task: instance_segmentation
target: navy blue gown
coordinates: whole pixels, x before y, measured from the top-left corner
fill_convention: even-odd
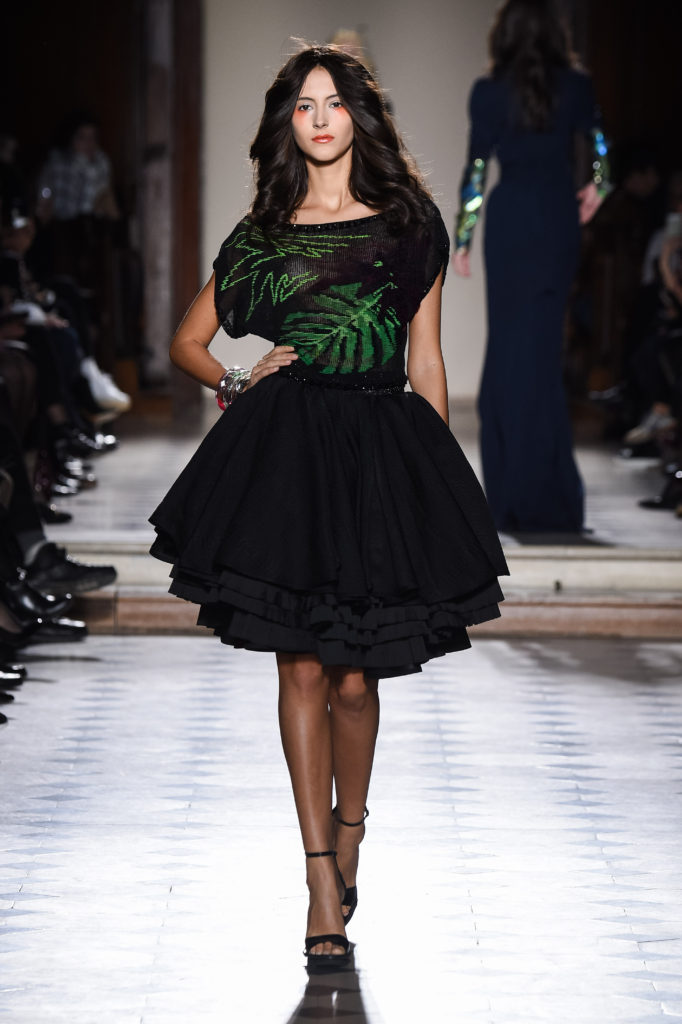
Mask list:
[[[500,163],[501,178],[488,199],[485,226],[485,260],[487,285],[488,339],[479,398],[482,458],[485,488],[497,530],[512,532],[579,532],[583,526],[584,502],[583,485],[573,457],[571,428],[562,378],[561,354],[564,316],[578,257],[579,221],[573,170],[573,143],[576,132],[589,134],[596,124],[594,96],[588,76],[567,68],[556,75],[556,105],[549,129],[541,133],[521,128],[512,87],[503,79],[483,78],[475,82],[470,99],[471,132],[469,158],[488,160],[493,153]]]

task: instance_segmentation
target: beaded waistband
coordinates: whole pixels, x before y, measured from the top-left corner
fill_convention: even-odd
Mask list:
[[[298,383],[313,386],[360,393],[379,394],[398,394],[404,392],[405,382],[386,382],[388,383],[348,381],[338,374],[324,378],[312,378],[301,376],[281,368],[277,374]]]

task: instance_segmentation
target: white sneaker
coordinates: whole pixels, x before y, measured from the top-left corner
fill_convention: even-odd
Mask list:
[[[104,410],[120,413],[127,411],[132,404],[130,396],[118,388],[110,375],[103,372],[90,356],[82,361],[80,369],[87,381],[94,399]]]
[[[623,439],[626,444],[640,444],[654,439],[658,434],[675,426],[676,421],[669,413],[661,413],[651,410],[640,423],[625,434]]]

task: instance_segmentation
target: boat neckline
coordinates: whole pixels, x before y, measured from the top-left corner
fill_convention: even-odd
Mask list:
[[[286,226],[299,229],[319,229],[333,227],[342,227],[364,223],[375,220],[383,216],[382,211],[377,213],[357,218],[327,222],[304,223],[292,222],[288,222]]]

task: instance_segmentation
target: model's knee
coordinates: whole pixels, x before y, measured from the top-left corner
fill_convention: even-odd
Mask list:
[[[332,693],[334,704],[344,711],[361,713],[373,699],[376,693],[376,687],[373,683],[366,681],[362,672],[358,673],[348,673],[336,678],[332,682]]]
[[[280,692],[284,694],[293,695],[302,700],[317,700],[328,688],[328,679],[321,664],[317,659],[304,657],[296,655],[278,655],[278,665],[280,684]]]

